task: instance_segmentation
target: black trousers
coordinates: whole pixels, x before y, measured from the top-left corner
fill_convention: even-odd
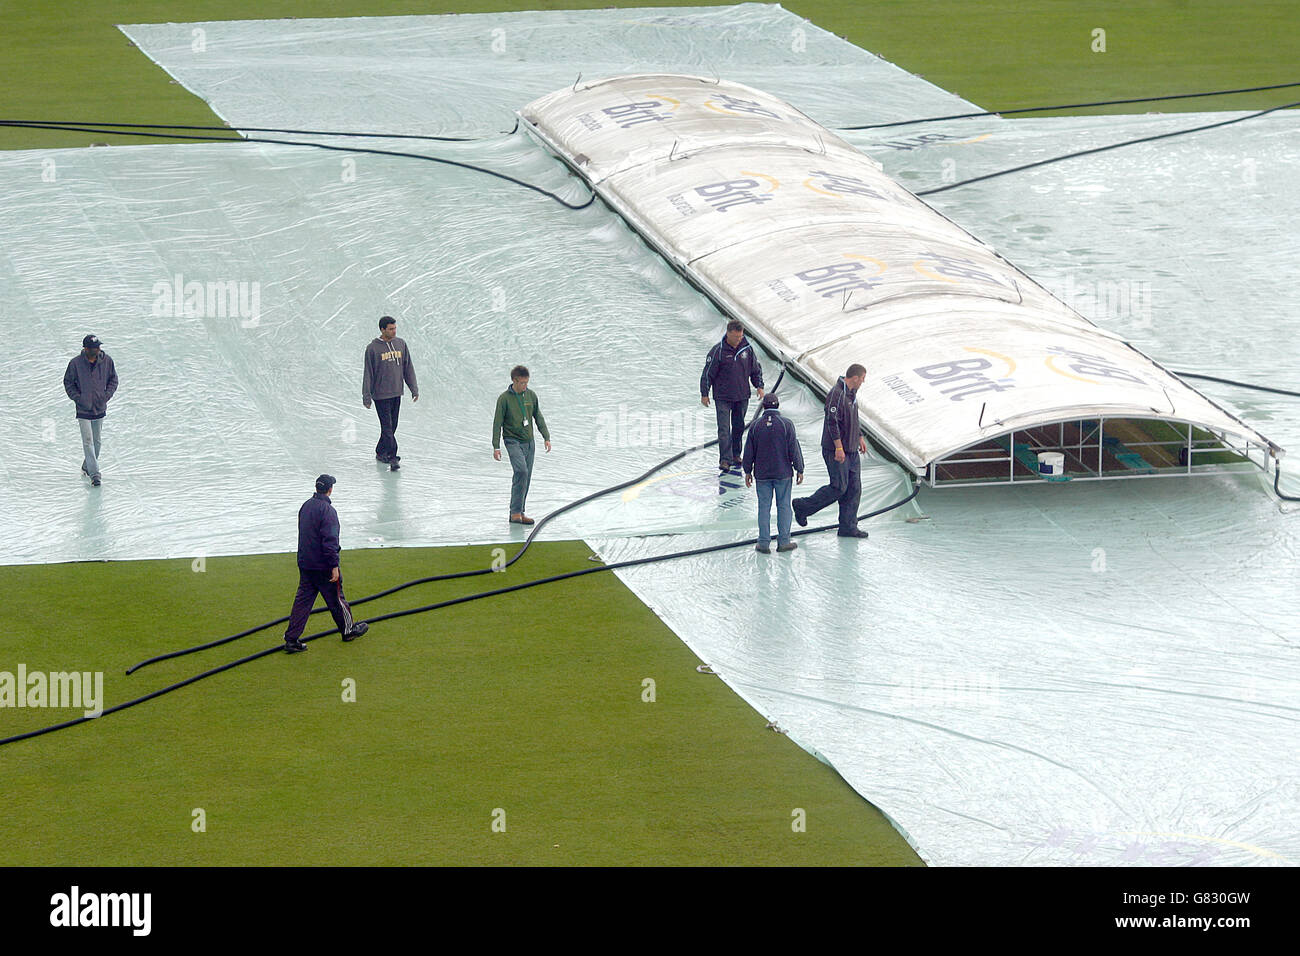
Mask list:
[[[747,406],[750,400],[728,401],[713,398],[718,431],[720,464],[740,463],[743,455],[743,442],[745,430]]]
[[[401,396],[389,399],[375,399],[375,405],[381,428],[381,435],[375,449],[377,459],[388,461],[397,454],[397,442],[395,436],[399,417]]]
[[[336,582],[330,582],[331,571],[300,568],[300,579],[285,636],[286,641],[295,640],[303,634],[318,594],[323,597],[340,632],[345,633],[353,627],[353,620],[350,608],[344,597],[342,577]]]
[[[857,512],[861,496],[860,471],[860,455],[856,448],[853,452],[845,451],[845,462],[835,462],[834,451],[827,452],[823,449],[823,457],[829,476],[829,483],[819,489],[809,497],[798,499],[793,503],[795,512],[808,517],[835,502],[839,503],[839,531],[845,533],[857,530]]]

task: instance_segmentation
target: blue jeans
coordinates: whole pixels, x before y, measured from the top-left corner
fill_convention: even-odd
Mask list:
[[[100,475],[98,459],[101,449],[101,431],[102,419],[78,419],[83,445],[84,458],[82,466],[91,477],[96,477]]]
[[[523,442],[505,437],[504,443],[513,471],[511,490],[510,515],[524,513],[525,503],[530,484],[535,450],[535,441]]]
[[[791,498],[793,477],[781,480],[756,479],[758,503],[758,545],[765,548],[769,546],[770,538],[770,508],[774,495],[776,500],[777,514],[778,545],[785,545],[790,543],[792,516]]]

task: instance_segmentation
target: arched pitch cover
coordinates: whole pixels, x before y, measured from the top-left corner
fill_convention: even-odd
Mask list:
[[[857,399],[863,422],[876,441],[917,474],[935,478],[935,465],[964,450],[1003,443],[1013,476],[1019,435],[1073,425],[1079,462],[1089,434],[1095,437],[1101,478],[1104,423],[1117,419],[1163,424],[1163,432],[1187,436],[1186,471],[1191,472],[1192,445],[1208,438],[1280,458],[1282,449],[1112,333],[1093,325],[988,247],[886,176],[878,164],[791,106],[750,87],[699,77],[654,74],[617,77],[558,91],[528,104],[519,114],[531,132],[579,174],[659,252],[807,380],[826,390],[854,362],[869,369]],[[1136,468],[1127,477],[1170,469]]]

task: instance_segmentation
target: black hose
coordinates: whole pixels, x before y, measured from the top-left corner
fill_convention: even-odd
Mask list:
[[[537,522],[528,535],[519,551],[504,564],[500,571],[510,567],[523,556],[543,527],[553,519],[588,502],[637,484],[686,456],[717,444],[718,440],[714,439],[682,451],[653,466],[640,476],[595,492],[552,511]],[[199,645],[158,655],[134,664],[125,671],[127,675],[151,664],[205,650],[222,645],[288,621],[287,615],[252,628]],[[491,573],[499,573],[498,569],[490,567],[419,578],[349,602],[353,607],[378,599],[416,585],[483,575]],[[770,391],[775,394],[787,371],[783,365],[778,378]],[[761,414],[761,407],[748,424],[748,430]],[[326,607],[312,609],[311,614],[325,613]]]
[[[1267,109],[1232,119],[1186,129],[1128,140],[1108,145],[1075,152],[975,177],[940,187],[914,193],[917,197],[932,195],[972,184],[1082,156],[1092,155],[1127,146],[1174,137],[1196,132],[1223,127],[1255,118],[1280,110],[1300,106],[1300,101]]]
[[[1274,485],[1275,493],[1283,500],[1295,502],[1300,500],[1300,496],[1294,496],[1281,492],[1280,487],[1280,462],[1275,461],[1275,476]]]
[[[423,140],[446,142],[475,142],[491,137],[455,137],[409,134],[286,129],[282,128],[237,127],[210,125],[148,124],[89,121],[28,120],[0,119],[0,126],[58,129],[67,128],[71,131],[79,131],[78,127],[105,127],[130,130],[150,129],[229,132],[234,133],[245,131],[340,137]],[[512,135],[513,131],[496,135]]]
[[[32,123],[9,122],[1,124],[16,128],[27,128],[78,131],[107,135],[136,136],[174,140],[182,139],[199,141],[253,143],[298,146],[341,152],[417,159],[479,172],[523,187],[555,200],[563,206],[574,211],[587,208],[595,201],[595,192],[582,204],[573,204],[554,193],[527,182],[487,168],[443,158],[405,152],[330,145],[326,144],[255,137],[227,137],[186,134],[170,134],[135,132],[120,130]]]
[[[595,573],[615,570],[684,557],[696,556],[755,544],[758,538],[750,539],[641,558],[577,570],[405,610],[393,612],[368,619],[367,624],[421,613]],[[1,746],[81,724],[127,709],[212,676],[272,654],[283,652],[283,645],[279,644],[200,673],[135,699],[105,709],[96,717],[81,717],[46,727],[0,739]],[[887,506],[859,516],[858,521],[866,520],[903,506],[915,498],[922,485],[913,480],[913,489],[909,495]],[[824,532],[839,527],[836,523],[816,528],[802,529],[791,536]],[[304,642],[336,634],[336,627],[302,638]]]
[[[1289,390],[1243,382],[1224,378],[1189,372],[1175,371],[1174,374],[1182,378],[1191,378],[1215,382],[1253,390],[1295,397],[1300,397],[1300,391]]]
[[[1300,391],[1291,390],[1259,385],[1235,380],[1195,373],[1176,371],[1172,373],[1182,378],[1190,378],[1204,380],[1237,387],[1292,397],[1300,397]],[[1275,462],[1275,472],[1274,489],[1279,498],[1288,501],[1300,501],[1300,496],[1294,496],[1283,493],[1280,489],[1280,462]]]
[[[981,111],[902,121],[846,127],[839,127],[844,130],[860,130],[888,128],[951,120],[992,116],[1001,116],[1082,108],[1207,97],[1273,90],[1300,86],[1300,82],[1286,83],[1246,88],[1110,100],[1002,110]]]

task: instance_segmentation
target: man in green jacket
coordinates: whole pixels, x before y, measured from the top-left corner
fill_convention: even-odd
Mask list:
[[[541,413],[536,394],[528,388],[529,370],[520,364],[511,370],[512,384],[497,399],[492,434],[494,460],[501,461],[500,443],[503,438],[513,471],[509,522],[532,526],[535,521],[524,514],[525,502],[530,483],[535,449],[533,426],[534,420],[543,437],[546,453],[552,451],[549,430]]]

